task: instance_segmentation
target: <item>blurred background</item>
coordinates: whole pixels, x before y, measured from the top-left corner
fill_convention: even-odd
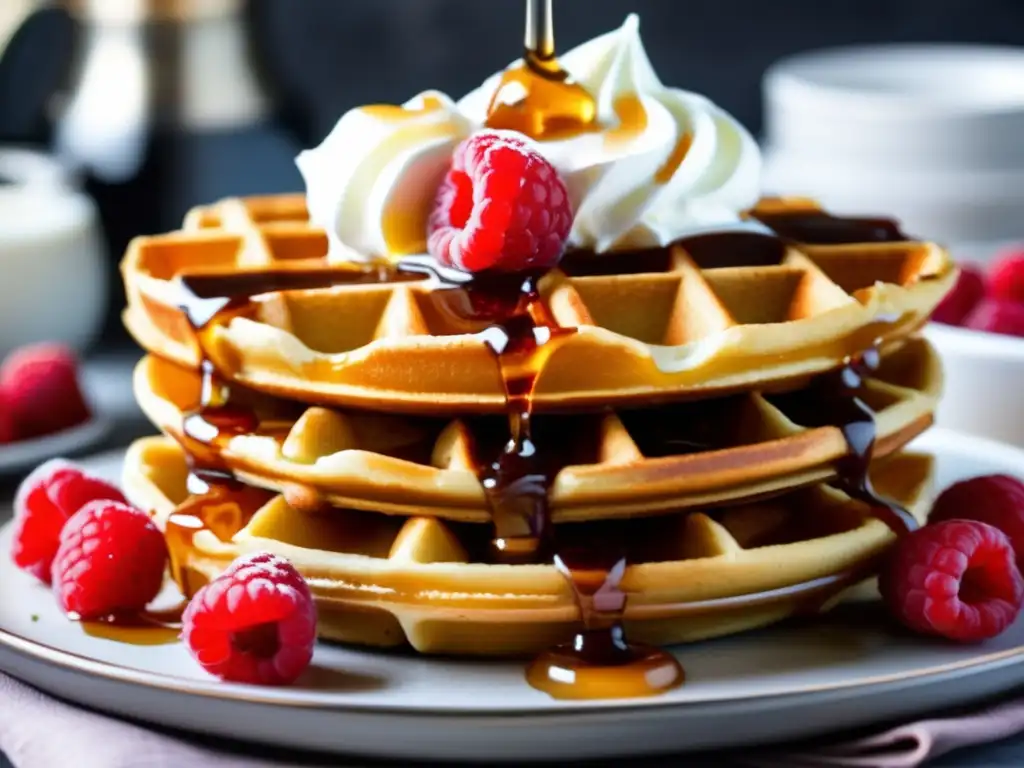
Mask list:
[[[366,102],[399,102],[431,86],[458,97],[518,55],[523,18],[522,0],[346,0],[0,0],[0,274],[19,282],[0,281],[0,354],[34,337],[61,338],[83,350],[131,348],[120,327],[121,289],[114,268],[131,236],[176,228],[188,207],[220,197],[301,189],[293,158],[300,148],[318,143],[345,109]],[[994,243],[1024,237],[1024,128],[1017,122],[1024,105],[1024,1],[1008,0],[555,0],[558,49],[568,48],[619,25],[630,10],[640,13],[642,39],[664,82],[704,93],[736,115],[766,144],[768,192],[815,194],[840,212],[894,213],[926,236],[980,252]],[[794,53],[856,45],[887,46],[836,59],[787,62]],[[893,48],[896,44],[955,43],[956,48]],[[43,300],[63,309],[57,318],[39,308]],[[764,74],[781,59],[773,86]]]

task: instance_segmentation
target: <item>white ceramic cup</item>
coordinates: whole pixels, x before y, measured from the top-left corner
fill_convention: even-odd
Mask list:
[[[95,339],[100,329],[108,296],[105,249],[95,206],[87,196],[70,185],[60,165],[45,155],[22,149],[0,148],[0,237],[0,358],[23,344],[56,340],[80,352]]]
[[[764,77],[766,135],[780,152],[810,153],[825,159],[866,160],[892,168],[993,168],[1024,167],[1024,144],[1019,140],[1024,130],[1024,49],[996,46],[919,44],[915,45],[883,45],[832,49],[799,54],[774,64]]]

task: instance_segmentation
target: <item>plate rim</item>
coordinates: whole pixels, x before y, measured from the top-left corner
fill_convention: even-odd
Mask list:
[[[857,690],[873,693],[899,683],[907,683],[911,686],[929,683],[938,684],[970,671],[977,672],[991,671],[1024,659],[1024,643],[1012,648],[959,661],[915,670],[829,684],[808,685],[795,689],[752,694],[738,697],[717,697],[694,701],[678,701],[664,698],[615,700],[567,703],[550,710],[535,706],[479,709],[464,707],[429,707],[395,704],[365,704],[333,699],[330,692],[305,692],[300,696],[288,695],[292,689],[242,685],[211,680],[194,680],[163,673],[134,669],[94,659],[25,638],[0,628],[0,646],[20,656],[72,673],[98,677],[110,682],[167,693],[264,706],[420,718],[516,718],[574,716],[605,714],[632,714],[654,710],[689,708],[741,703],[762,703],[811,695],[836,694]],[[18,674],[8,671],[16,679]]]
[[[62,452],[76,452],[87,448],[108,436],[113,431],[113,420],[105,414],[97,413],[91,419],[79,425],[54,433],[33,438],[0,445],[0,476],[15,474],[34,462],[43,462],[51,453]]]
[[[972,670],[978,672],[998,668],[1024,659],[1024,643],[1004,650],[976,655],[962,660],[909,671],[878,675],[862,679],[807,685],[783,691],[754,692],[740,697],[716,697],[693,701],[681,701],[663,698],[620,699],[562,703],[551,709],[529,705],[515,705],[502,708],[430,707],[389,703],[363,703],[347,701],[330,692],[304,691],[297,696],[291,688],[275,688],[184,678],[172,674],[136,669],[92,658],[24,637],[0,626],[0,647],[23,657],[52,666],[67,672],[99,677],[107,681],[174,694],[203,697],[250,704],[378,715],[399,715],[409,717],[516,718],[592,715],[602,713],[625,713],[741,702],[762,702],[818,694],[837,694],[855,689],[873,691],[899,683],[920,684],[930,680],[937,683]],[[956,453],[992,456],[992,462],[1017,463],[1024,472],[1024,449],[989,439],[934,426],[916,441],[930,444],[920,450],[952,450]],[[122,450],[101,452],[82,461],[113,460]],[[0,542],[8,538],[12,525],[8,522],[0,527]]]

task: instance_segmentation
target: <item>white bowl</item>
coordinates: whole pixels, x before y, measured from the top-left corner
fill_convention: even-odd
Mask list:
[[[919,44],[915,45],[883,45],[813,51],[780,60],[767,71],[764,81],[766,141],[781,152],[792,151],[829,160],[853,158],[891,168],[993,168],[1024,167],[1024,61],[1024,49],[994,46]]]
[[[981,244],[1024,239],[1024,140],[1024,48],[962,45],[881,45],[808,52],[781,60],[770,68],[762,81],[765,100],[764,185],[770,193],[814,197],[837,214],[881,214],[898,218],[915,237],[940,241],[955,251],[962,243]]]
[[[934,344],[942,359],[945,379],[945,388],[937,413],[937,425],[944,427],[1024,447],[1024,339],[1016,337],[976,331],[932,322],[925,328],[925,336]]]
[[[0,186],[0,282],[0,358],[21,345],[41,341],[61,341],[76,350],[82,350],[96,337],[101,325],[108,297],[105,250],[94,204],[88,197],[67,184],[60,166],[50,158],[29,151],[0,148],[0,177],[11,183]]]

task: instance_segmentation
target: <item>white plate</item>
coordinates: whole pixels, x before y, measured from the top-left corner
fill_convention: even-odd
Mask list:
[[[109,434],[112,426],[111,421],[103,415],[97,414],[89,421],[76,427],[42,437],[0,445],[0,477],[27,472],[44,461],[55,456],[78,454],[100,442]]]
[[[676,649],[689,675],[685,686],[657,699],[560,703],[530,688],[523,680],[521,664],[422,659],[406,654],[365,652],[322,644],[306,677],[296,687],[277,689],[224,684],[213,680],[194,665],[180,645],[134,646],[91,637],[61,616],[48,592],[0,558],[0,667],[40,688],[94,708],[186,730],[275,745],[392,758],[499,760],[589,758],[739,746],[791,739],[913,715],[990,696],[1024,683],[1024,618],[1002,636],[981,645],[965,647],[920,638],[895,630],[872,605],[851,607],[830,617]],[[916,444],[938,454],[938,483],[943,487],[959,478],[998,471],[1024,475],[1024,451],[935,429]],[[93,463],[94,469],[116,479],[119,456],[106,456]],[[8,546],[9,530],[0,533],[0,549]]]

